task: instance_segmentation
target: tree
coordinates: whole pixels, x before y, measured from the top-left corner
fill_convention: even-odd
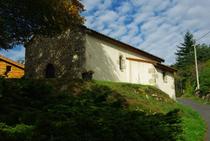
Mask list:
[[[206,62],[202,64],[202,68],[200,72],[200,79],[202,80],[201,83],[201,91],[203,95],[206,95],[210,93],[210,77],[209,79],[210,73],[210,60],[206,61]]]
[[[178,49],[176,53],[177,57],[176,62],[174,66],[174,67],[178,69],[178,72],[176,78],[176,86],[177,86],[176,90],[179,94],[183,94],[183,92],[184,90],[186,95],[186,93],[190,93],[192,92],[188,90],[194,89],[193,88],[193,81],[194,77],[192,77],[194,74],[194,69],[192,69],[194,64],[194,57],[193,46],[195,43],[195,41],[192,34],[189,32],[187,32],[184,37],[184,41],[179,47],[178,45]]]
[[[0,48],[7,49],[12,48],[16,44],[23,44],[28,42],[35,35],[40,35],[49,36],[61,33],[66,30],[71,26],[69,25],[74,25],[83,24],[84,18],[79,15],[84,9],[83,5],[81,4],[79,0],[0,0]]]
[[[201,63],[205,62],[210,59],[210,49],[209,45],[203,44],[200,45],[200,44],[196,46],[197,48],[197,55],[198,63]]]
[[[174,66],[175,67],[178,69],[178,72],[176,76],[176,90],[178,93],[179,94],[185,94],[192,95],[195,89],[196,84],[195,67],[194,53],[194,49],[193,45],[195,45],[197,49],[197,53],[198,65],[200,69],[200,74],[203,77],[200,77],[201,82],[203,81],[207,83],[204,84],[205,83],[201,83],[201,87],[201,91],[205,93],[207,92],[207,89],[206,89],[210,84],[208,84],[209,81],[208,78],[205,78],[208,74],[209,71],[207,65],[205,65],[205,62],[209,62],[210,58],[210,49],[209,45],[203,44],[195,44],[195,41],[192,34],[189,32],[187,32],[184,37],[184,43],[182,43],[180,44],[182,45],[177,47],[179,48],[176,54],[177,56],[177,61]],[[201,70],[205,69],[207,73],[206,73],[202,71]],[[207,75],[202,75],[205,74]]]
[[[185,66],[193,63],[193,48],[194,50],[193,46],[195,43],[195,41],[193,37],[193,36],[194,35],[189,32],[188,31],[185,35],[184,39],[184,43],[181,43],[181,46],[178,46],[179,49],[177,50],[176,55],[177,55],[176,66],[180,68],[184,68]]]

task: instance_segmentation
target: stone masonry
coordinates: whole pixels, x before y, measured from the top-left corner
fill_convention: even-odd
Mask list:
[[[49,64],[53,65],[55,72],[55,78],[61,78],[70,79],[81,78],[81,74],[84,70],[85,56],[85,49],[84,45],[85,39],[85,34],[83,30],[79,28],[73,28],[75,29],[70,29],[61,35],[54,37],[48,38],[50,37],[34,37],[34,38],[26,47],[26,61],[25,66],[26,78],[31,78],[38,79],[45,78],[47,65]]]

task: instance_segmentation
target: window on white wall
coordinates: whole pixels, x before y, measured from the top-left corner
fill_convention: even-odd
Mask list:
[[[167,82],[167,73],[165,72],[162,73],[163,79],[163,80],[166,84]]]

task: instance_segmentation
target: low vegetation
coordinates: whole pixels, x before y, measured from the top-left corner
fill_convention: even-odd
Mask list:
[[[202,104],[206,104],[210,105],[210,101],[209,100],[200,98],[193,95],[184,95],[181,97],[185,98],[190,99],[198,103]]]
[[[79,80],[72,82],[57,80],[44,81],[28,80],[8,80],[0,79],[0,139],[6,141],[47,141],[45,140],[55,141],[114,141],[118,140],[123,141],[174,141],[178,140],[195,141],[202,141],[205,130],[204,124],[199,115],[190,109],[185,108],[178,104],[161,91],[150,86],[146,86],[122,83],[115,83],[98,81],[84,82]]]
[[[182,138],[180,139],[177,140],[179,141],[183,141],[181,140],[188,141],[204,141],[205,131],[206,133],[206,127],[205,123],[198,113],[187,107],[184,107],[180,105],[179,106],[181,110],[182,116],[182,131],[183,129]]]

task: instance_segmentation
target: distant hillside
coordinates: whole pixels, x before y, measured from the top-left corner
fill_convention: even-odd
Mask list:
[[[65,80],[50,80],[46,82],[45,80],[8,80],[0,79],[0,139],[6,141],[44,141],[48,140],[53,141],[134,141],[150,141],[154,140],[167,141],[183,140],[196,141],[202,140],[205,131],[203,122],[197,113],[189,109],[184,108],[171,99],[163,92],[153,87],[133,84],[105,82],[99,81],[85,82],[80,80],[72,82]]]

